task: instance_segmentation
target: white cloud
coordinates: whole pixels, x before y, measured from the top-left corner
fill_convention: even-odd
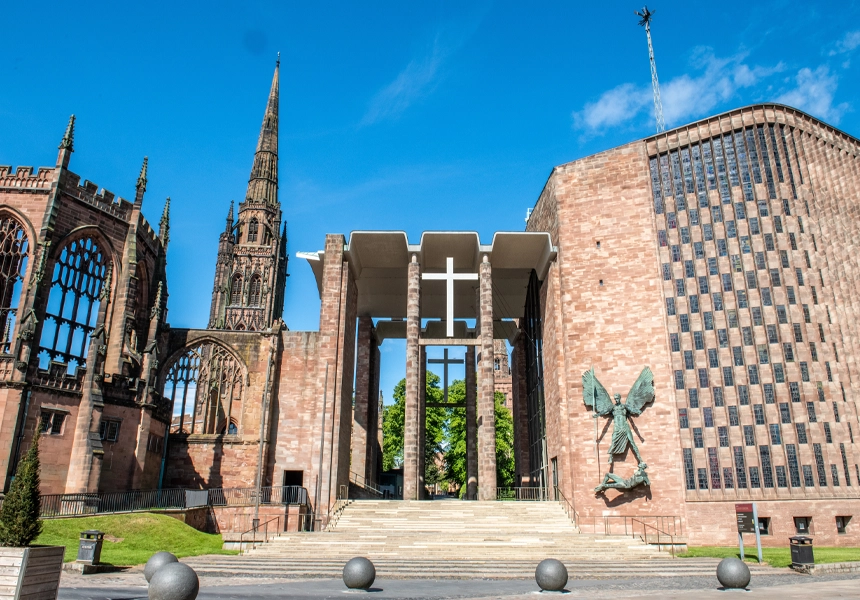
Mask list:
[[[436,79],[441,65],[447,54],[440,50],[438,40],[434,45],[430,54],[420,59],[414,59],[401,71],[393,81],[381,89],[372,99],[360,125],[370,125],[386,119],[397,119],[411,104],[424,95],[431,92],[436,84]]]
[[[643,90],[630,83],[626,83],[604,93],[596,102],[587,104],[581,111],[574,113],[574,126],[579,129],[596,130],[606,127],[616,126],[630,119],[651,103],[651,95],[650,90]]]
[[[486,13],[492,5],[488,2],[473,4],[466,13],[454,20],[442,24],[436,29],[434,39],[428,50],[421,56],[412,59],[391,82],[382,87],[371,99],[359,126],[367,126],[386,120],[396,120],[411,106],[422,98],[433,92],[444,74],[446,61],[466,43],[480,25]]]
[[[748,57],[744,52],[725,58],[716,57],[710,48],[700,47],[693,50],[691,56],[692,72],[665,81],[661,86],[661,97],[665,122],[671,127],[691,121],[700,116],[711,113],[720,106],[738,95],[739,90],[756,86],[769,77],[785,68],[782,63],[770,67],[752,66],[743,61]],[[624,124],[639,119],[645,110],[653,116],[651,87],[626,83],[604,93],[596,102],[587,104],[583,109],[573,113],[574,127],[592,133],[599,133],[600,129]]]
[[[833,106],[834,95],[838,84],[838,75],[831,74],[827,66],[822,65],[814,70],[803,68],[796,75],[796,87],[777,98],[777,102],[783,103],[805,111],[817,117],[837,124],[842,115],[849,107],[846,102]]]
[[[847,32],[841,40],[837,42],[834,48],[829,53],[830,56],[834,56],[840,54],[850,52],[860,46],[860,30],[857,31]]]

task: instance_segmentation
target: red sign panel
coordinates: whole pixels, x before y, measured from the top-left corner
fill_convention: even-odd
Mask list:
[[[735,507],[736,513],[745,512],[753,512],[753,505],[750,503],[747,503],[743,504],[735,504]]]

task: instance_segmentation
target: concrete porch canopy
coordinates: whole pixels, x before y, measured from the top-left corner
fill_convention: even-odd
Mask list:
[[[466,231],[423,232],[419,244],[410,244],[404,231],[356,231],[351,233],[344,254],[357,284],[357,315],[396,320],[379,333],[384,337],[405,337],[405,323],[400,327],[397,320],[407,318],[407,270],[414,254],[424,273],[445,273],[447,257],[453,257],[455,273],[477,273],[485,255],[492,266],[493,318],[494,322],[522,317],[530,274],[533,268],[542,281],[557,253],[547,232],[495,232],[491,244],[481,244],[478,233]],[[421,283],[420,317],[427,319],[446,319],[446,282],[439,280],[426,280]],[[455,319],[474,319],[478,317],[476,292],[478,281],[459,280],[454,282],[454,303]],[[323,252],[297,252],[297,257],[307,259],[312,269],[321,292],[325,256]],[[499,330],[499,337],[507,338],[506,331]],[[457,323],[458,328],[465,327],[464,323]]]

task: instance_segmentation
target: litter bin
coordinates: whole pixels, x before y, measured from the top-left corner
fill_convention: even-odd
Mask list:
[[[792,565],[806,566],[814,564],[813,549],[813,539],[806,536],[794,536],[789,538],[790,542]]]
[[[77,557],[77,562],[91,565],[95,565],[99,564],[104,535],[104,532],[93,530],[89,530],[81,532],[79,542],[79,549]]]

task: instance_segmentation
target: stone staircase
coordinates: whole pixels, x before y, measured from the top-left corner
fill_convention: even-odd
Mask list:
[[[211,556],[182,559],[202,575],[239,575],[265,577],[340,577],[344,563],[357,555],[373,560],[380,578],[532,578],[538,562],[544,558],[557,558],[567,565],[571,578],[634,576],[672,576],[713,575],[718,561],[709,559],[671,559],[671,554],[631,537],[585,535],[578,533],[559,504],[554,502],[468,502],[456,500],[417,502],[385,500],[361,500],[350,504],[330,531],[319,533],[296,533],[282,534],[238,557]]]

